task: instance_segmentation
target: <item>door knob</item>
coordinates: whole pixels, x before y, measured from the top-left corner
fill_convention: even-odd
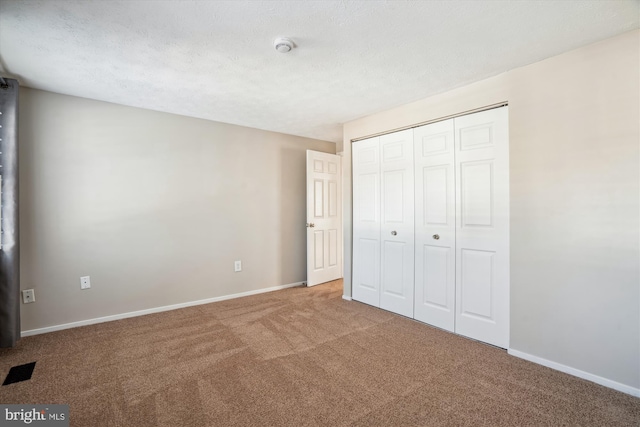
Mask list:
[[[315,227],[315,224],[313,223],[309,223],[311,224],[306,225],[311,228]]]
[[[395,231],[391,231],[391,235],[395,236],[396,234],[397,236],[397,232]]]
[[[439,240],[440,236],[438,234],[434,234],[432,237],[434,238],[432,239]]]

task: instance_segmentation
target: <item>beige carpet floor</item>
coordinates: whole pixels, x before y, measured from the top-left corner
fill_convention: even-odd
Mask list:
[[[24,338],[16,348],[0,350],[0,381],[12,366],[37,361],[32,380],[0,387],[0,403],[70,403],[71,426],[312,426],[316,425],[345,426],[520,426],[640,426],[640,399],[508,355],[506,351],[484,345],[360,303],[341,300],[342,284],[338,281],[311,288],[294,288],[260,295]]]

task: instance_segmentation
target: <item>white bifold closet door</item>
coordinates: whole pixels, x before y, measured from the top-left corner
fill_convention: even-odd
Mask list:
[[[353,225],[353,253],[352,296],[355,300],[378,307],[380,307],[380,168],[380,155],[379,136],[353,143],[352,147]]]
[[[360,141],[353,144],[353,228],[354,238],[353,271],[353,299],[413,318],[414,278],[414,213],[413,132],[408,130]]]
[[[453,119],[414,128],[415,176],[416,202],[415,206],[416,218],[415,237],[416,241],[415,272],[415,319],[453,332],[455,323],[455,276],[456,256],[455,161],[454,126]]]
[[[509,346],[509,233],[508,108],[500,108],[418,127],[414,131],[414,141],[416,172],[416,259],[415,318],[426,323],[504,348]]]
[[[380,308],[413,318],[414,304],[414,192],[413,129],[407,130],[380,136],[381,194],[381,269],[380,273],[381,281]]]
[[[509,173],[508,150],[508,109],[504,107],[438,122],[353,143],[353,220],[354,230],[353,263],[353,298],[481,341],[505,348],[509,346]]]
[[[456,152],[456,309],[455,332],[500,347],[507,348],[509,344],[509,259],[509,179],[508,108],[504,107],[460,117],[454,119]]]

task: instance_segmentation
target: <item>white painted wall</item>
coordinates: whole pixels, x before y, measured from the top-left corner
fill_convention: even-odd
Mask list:
[[[22,87],[20,102],[20,171],[21,287],[36,289],[36,303],[22,306],[22,331],[100,317],[238,293],[304,281],[306,276],[305,162],[307,149],[335,153],[333,143],[50,93]],[[80,290],[79,276],[91,275],[91,290]],[[234,274],[234,259],[243,261],[243,272]]]
[[[351,140],[504,101],[509,101],[510,128],[511,268],[511,349],[637,390],[640,386],[640,117],[640,31],[635,31],[594,44],[445,93],[344,124],[344,142],[337,149],[344,152],[345,272],[345,296],[351,296]]]

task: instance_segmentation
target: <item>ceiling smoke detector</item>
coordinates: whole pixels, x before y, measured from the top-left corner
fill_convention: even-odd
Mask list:
[[[286,53],[290,51],[294,48],[294,44],[291,39],[281,37],[274,40],[274,46],[277,51],[281,53]]]

